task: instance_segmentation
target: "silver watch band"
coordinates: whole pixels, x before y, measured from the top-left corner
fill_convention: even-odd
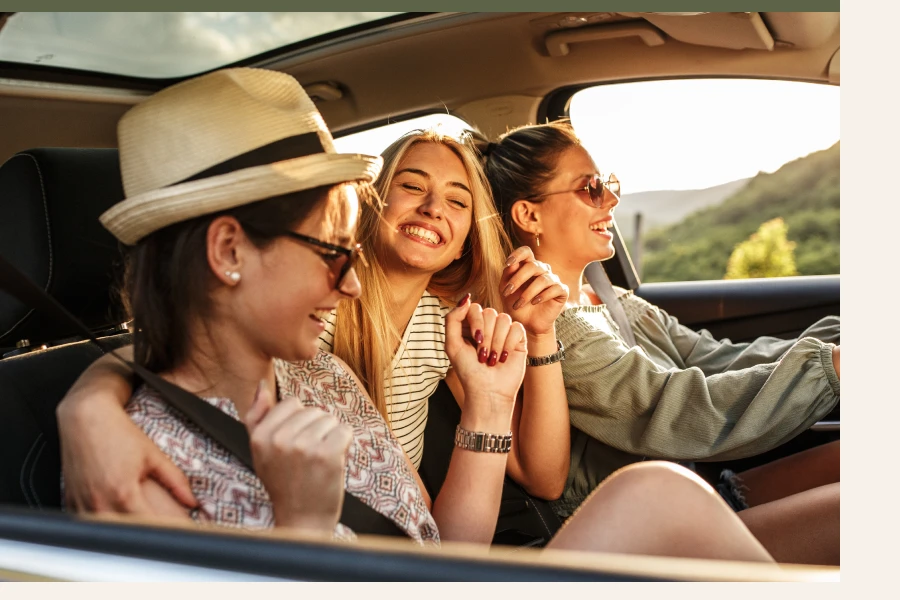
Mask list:
[[[501,453],[509,453],[511,449],[512,432],[506,435],[500,435],[468,431],[457,424],[455,438],[455,445],[464,449],[476,452]]]
[[[561,341],[557,340],[557,345],[558,349],[556,353],[547,356],[535,357],[528,356],[526,359],[527,366],[543,366],[559,362],[565,359],[565,350]]]

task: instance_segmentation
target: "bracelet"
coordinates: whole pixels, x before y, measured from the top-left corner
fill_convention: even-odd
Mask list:
[[[565,359],[565,350],[561,341],[557,340],[558,351],[555,353],[550,355],[539,357],[534,357],[528,356],[526,359],[527,366],[543,366],[559,362]]]
[[[455,438],[455,446],[475,452],[502,453],[509,453],[511,450],[512,432],[506,435],[498,435],[481,432],[476,432],[468,431],[457,424]]]

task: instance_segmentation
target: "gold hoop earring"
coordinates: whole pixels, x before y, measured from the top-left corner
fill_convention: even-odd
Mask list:
[[[536,247],[539,247],[540,245],[540,235],[541,234],[537,233],[535,235],[535,243]]]

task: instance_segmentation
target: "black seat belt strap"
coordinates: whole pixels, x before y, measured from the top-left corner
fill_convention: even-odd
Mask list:
[[[0,288],[32,309],[36,309],[63,325],[75,327],[77,331],[107,353],[112,355],[132,369],[134,373],[217,442],[237,457],[245,465],[253,471],[252,457],[248,432],[242,423],[182,388],[167,381],[143,367],[125,359],[114,351],[108,351],[90,330],[52,297],[36,285],[0,255]],[[345,491],[343,506],[340,522],[358,533],[393,536],[407,536],[396,523]]]

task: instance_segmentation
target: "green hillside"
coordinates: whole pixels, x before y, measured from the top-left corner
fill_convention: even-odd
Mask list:
[[[646,237],[641,278],[644,282],[721,279],[725,274],[729,257],[736,245],[748,238],[765,222],[778,217],[783,218],[788,228],[788,239],[797,243],[794,252],[797,271],[802,275],[836,274],[840,272],[839,254],[840,222],[839,217],[840,147],[838,142],[829,149],[814,153],[786,164],[773,174],[760,173],[743,188],[720,204],[697,211],[678,223],[649,232]]]

